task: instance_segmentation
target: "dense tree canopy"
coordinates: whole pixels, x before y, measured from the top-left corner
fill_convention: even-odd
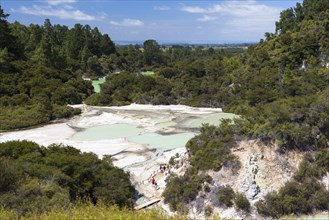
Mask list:
[[[0,7],[0,74],[1,78],[0,85],[0,105],[1,109],[0,120],[0,130],[22,128],[45,123],[57,118],[65,118],[79,113],[81,110],[65,106],[68,104],[79,104],[87,97],[93,93],[93,89],[89,81],[82,80],[83,74],[98,75],[103,75],[107,72],[103,68],[100,62],[101,56],[115,53],[115,47],[108,35],[102,35],[97,28],[91,29],[88,25],[84,26],[77,24],[71,29],[65,26],[56,25],[52,25],[49,19],[46,19],[43,26],[33,25],[25,26],[17,22],[11,24],[6,21],[8,16]]]
[[[146,40],[143,45],[144,51],[144,55],[145,61],[147,65],[150,65],[158,63],[158,64],[162,62],[160,46],[159,45],[155,40]]]
[[[134,202],[134,189],[130,183],[129,176],[120,169],[113,167],[111,157],[105,156],[101,161],[95,154],[89,153],[82,153],[78,150],[72,147],[53,144],[47,147],[40,146],[34,142],[24,141],[10,141],[12,142],[0,143],[0,206],[8,209],[12,209],[21,215],[31,213],[41,213],[45,211],[66,209],[72,206],[75,202],[83,200],[89,200],[96,204],[100,201],[105,204],[114,205],[131,208]]]

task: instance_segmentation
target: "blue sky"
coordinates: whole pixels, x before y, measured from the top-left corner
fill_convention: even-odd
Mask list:
[[[256,42],[263,38],[265,32],[275,32],[275,23],[278,19],[281,11],[287,8],[295,6],[296,2],[302,2],[302,0],[245,0],[179,1],[172,0],[162,1],[151,1],[97,0],[0,0],[0,2],[5,12],[10,14],[9,21],[12,22],[16,20],[26,25],[32,23],[43,24],[45,18],[49,18],[52,24],[60,24],[72,27],[75,23],[88,24],[93,27],[97,26],[102,33],[108,33],[113,40],[118,41],[143,41],[147,39],[154,39],[160,42],[185,42],[189,43],[202,42],[216,43],[235,42]]]

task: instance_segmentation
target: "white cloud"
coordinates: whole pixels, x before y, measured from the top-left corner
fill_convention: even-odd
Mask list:
[[[67,4],[76,2],[78,0],[44,0],[42,1],[46,2],[51,5],[52,5]]]
[[[54,8],[50,6],[39,6],[35,5],[31,7],[27,7],[23,6],[16,12],[27,14],[39,16],[48,16],[57,17],[61,19],[69,19],[87,21],[96,20],[96,17],[87,14],[81,11],[76,9],[72,10],[68,10],[61,8]]]
[[[224,1],[218,4],[214,4],[207,7],[191,6],[182,5],[181,10],[188,13],[199,14],[206,14],[201,17],[197,19],[200,21],[208,21],[215,20],[220,17],[221,19],[221,30],[233,31],[237,33],[245,31],[251,32],[256,31],[263,33],[266,31],[273,31],[275,22],[278,20],[280,13],[282,9],[277,7],[270,6],[263,3],[258,3],[254,0],[232,0],[228,1]]]
[[[43,16],[56,17],[62,19],[68,19],[82,21],[104,20],[106,17],[106,13],[102,12],[98,13],[98,15],[96,16],[88,14],[80,10],[73,6],[72,7],[72,3],[74,3],[78,1],[79,0],[38,0],[39,2],[43,2],[47,4],[45,5],[34,5],[30,7],[22,6],[18,9],[13,9],[12,11],[14,12],[38,16]]]
[[[167,11],[171,9],[169,6],[157,6],[153,8],[154,10],[161,11]]]
[[[262,33],[266,32],[264,30],[272,31],[267,29],[275,24],[274,23],[272,20],[273,19],[262,19],[247,17],[249,18],[244,18],[243,20],[240,18],[235,18],[230,20],[226,23],[228,27],[231,27],[232,29],[236,29],[240,31],[247,31],[251,32],[256,31]]]
[[[204,17],[198,18],[198,21],[203,21],[204,22],[217,20],[217,17],[206,15],[202,16]]]
[[[68,4],[64,4],[60,6],[62,7],[62,8],[70,10],[74,9],[76,8]]]
[[[128,19],[124,19],[121,21],[110,21],[110,24],[117,26],[135,27],[139,26],[143,26],[144,24],[141,20],[135,19],[130,19],[126,18]]]
[[[186,6],[182,7],[182,11],[184,11],[190,13],[211,13],[222,12],[224,9],[222,5],[213,5],[212,7],[204,8],[197,6]]]
[[[226,1],[220,4],[216,4],[209,7],[205,7],[193,6],[194,7],[188,6],[183,6],[181,9],[182,11],[190,13],[198,13],[209,14],[216,13],[228,15],[232,15],[240,17],[249,16],[258,16],[260,12],[261,16],[262,15],[266,14],[270,16],[274,14],[280,13],[281,9],[282,8],[273,7],[262,4],[259,4],[254,0],[238,1],[232,0],[234,1]]]
[[[117,26],[120,26],[120,23],[115,21],[110,21],[110,24]]]

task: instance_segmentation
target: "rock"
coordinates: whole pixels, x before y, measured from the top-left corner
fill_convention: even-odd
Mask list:
[[[260,192],[260,188],[256,183],[255,181],[254,181],[246,193],[246,197],[249,199],[254,200]]]
[[[251,170],[253,174],[257,174],[258,170],[259,170],[259,166],[257,164],[253,166],[252,166]]]
[[[174,161],[175,163],[179,163],[182,159],[183,158],[175,158]]]
[[[195,207],[197,212],[200,213],[204,210],[205,203],[205,199],[201,197],[197,197],[195,201]]]
[[[249,175],[245,176],[244,178],[241,182],[238,189],[239,192],[246,192],[248,191],[250,186],[251,186],[253,182],[253,178]]]
[[[329,172],[326,172],[328,173],[324,176],[323,177],[321,181],[324,186],[325,186],[326,190],[329,190]]]
[[[247,164],[245,171],[245,175],[241,182],[240,183],[238,189],[239,192],[245,193],[247,198],[252,200],[255,199],[260,192],[260,188],[257,184],[255,180],[260,168],[258,164],[258,162],[263,156],[262,154],[254,153],[250,153],[249,156]]]

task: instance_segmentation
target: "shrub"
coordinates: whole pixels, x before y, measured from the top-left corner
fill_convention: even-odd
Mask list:
[[[73,108],[69,106],[65,106],[55,105],[53,106],[52,119],[61,118],[67,118],[81,113],[81,110],[77,108]]]
[[[200,128],[201,134],[193,138],[186,144],[186,148],[187,148],[190,155],[190,163],[195,167],[200,170],[207,170],[211,169],[215,171],[219,171],[223,165],[224,166],[239,169],[239,162],[235,156],[231,154],[230,149],[237,145],[235,138],[236,129],[237,129],[235,125],[231,123],[233,121],[229,120],[223,120],[219,127],[212,126],[205,124]]]
[[[195,199],[198,193],[202,188],[202,183],[206,182],[209,183],[213,180],[209,175],[198,175],[198,171],[194,168],[190,167],[182,177],[175,176],[171,177],[167,183],[166,189],[164,190],[163,195],[164,199],[164,203],[169,203],[170,207],[173,211],[182,211],[185,205]]]
[[[203,188],[205,192],[210,192],[211,190],[208,184],[205,184]]]
[[[239,193],[235,195],[234,202],[237,208],[238,209],[248,212],[250,211],[250,208],[251,206],[249,201],[245,195],[246,194]]]
[[[209,205],[208,204],[205,208],[204,213],[205,211],[205,215],[206,217],[210,217],[213,212],[213,208]]]
[[[231,207],[233,205],[233,201],[235,194],[233,190],[230,186],[225,186],[221,188],[220,188],[217,193],[216,195],[219,202],[227,206],[227,207]]]
[[[29,213],[42,213],[46,211],[68,208],[81,199],[89,200],[95,204],[101,201],[105,204],[114,205],[121,207],[133,207],[135,192],[128,175],[122,170],[113,166],[111,162],[110,158],[106,157],[102,160],[98,159],[97,155],[90,153],[81,153],[79,150],[72,147],[53,144],[45,148],[33,142],[27,141],[11,141],[0,144],[0,206],[12,210],[19,215],[25,215]]]
[[[255,204],[257,210],[261,215],[274,217],[277,218],[283,215],[298,214],[305,214],[312,213],[313,210],[329,210],[329,191],[318,181],[326,172],[328,163],[326,162],[326,158],[328,158],[329,152],[321,150],[323,151],[316,152],[314,157],[313,155],[307,153],[304,159],[300,164],[298,171],[295,174],[293,179],[285,184],[278,192],[271,193],[265,196],[263,201],[261,200]]]

